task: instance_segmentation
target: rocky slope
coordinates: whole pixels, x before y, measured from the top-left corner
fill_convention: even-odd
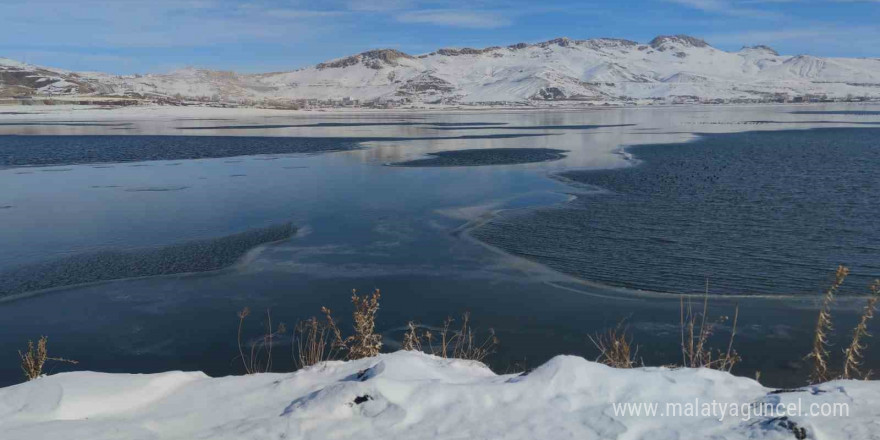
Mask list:
[[[289,72],[253,74],[186,69],[166,74],[119,76],[97,73],[78,73],[24,64],[0,58],[0,96],[63,94],[115,95],[193,98],[236,102],[264,99],[296,100],[300,99],[392,102],[457,103],[502,103],[548,101],[627,102],[672,101],[750,101],[880,98],[880,59],[823,58],[806,55],[784,56],[765,46],[748,47],[736,52],[721,51],[696,38],[680,35],[658,37],[646,44],[620,39],[576,40],[561,38],[539,43],[483,48],[448,48],[417,56],[390,49],[373,50]]]

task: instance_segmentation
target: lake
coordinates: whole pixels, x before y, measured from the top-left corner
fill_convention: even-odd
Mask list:
[[[0,386],[20,381],[15,354],[30,339],[47,334],[53,353],[78,360],[80,369],[127,372],[201,370],[213,375],[236,374],[236,312],[245,306],[289,324],[317,314],[326,305],[345,319],[351,290],[383,290],[378,327],[393,350],[409,319],[434,327],[469,310],[478,329],[494,329],[502,342],[491,363],[499,371],[529,368],[560,352],[596,357],[587,335],[626,321],[648,365],[671,363],[679,359],[679,295],[709,291],[713,315],[730,315],[740,306],[736,345],[744,360],[734,371],[780,387],[803,384],[817,299],[837,264],[848,264],[854,271],[835,309],[835,349],[844,344],[871,279],[880,277],[880,226],[878,219],[880,112],[868,105],[619,108],[579,110],[329,114],[230,111],[203,119],[176,112],[98,111],[6,116],[0,119],[0,290],[0,347],[8,360],[0,364]],[[276,354],[277,369],[291,369],[289,339]],[[717,347],[725,347],[729,322],[719,326]],[[869,368],[880,364],[880,349],[867,350]],[[251,318],[249,332],[258,334],[260,318]]]

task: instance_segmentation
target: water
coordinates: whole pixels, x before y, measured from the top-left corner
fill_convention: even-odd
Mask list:
[[[646,152],[656,152],[655,163],[680,146],[622,150],[622,146],[692,141],[695,131],[716,133],[820,127],[851,127],[854,134],[880,120],[876,115],[856,113],[873,107],[717,107],[540,112],[498,112],[207,118],[103,116],[98,121],[80,117],[2,120],[0,142],[5,168],[0,169],[0,274],[65,262],[94,261],[93,255],[125,255],[137,261],[168,261],[163,249],[193,249],[192,243],[225,243],[218,264],[197,264],[185,273],[162,269],[161,275],[73,286],[1,303],[0,351],[14,354],[0,364],[0,384],[19,381],[14,353],[30,339],[47,334],[55,354],[80,360],[77,368],[110,371],[144,372],[195,368],[215,375],[234,374],[236,312],[247,305],[255,312],[246,330],[257,333],[261,312],[271,308],[273,320],[292,324],[328,306],[344,319],[350,290],[383,289],[383,301],[378,326],[392,349],[409,319],[436,326],[446,317],[469,309],[479,329],[495,328],[502,342],[492,364],[500,370],[533,366],[560,352],[595,357],[585,335],[627,320],[647,362],[654,364],[677,361],[679,298],[644,294],[607,285],[629,285],[631,278],[577,279],[472,239],[513,214],[528,216],[576,207],[599,198],[583,193],[603,182],[568,183],[550,176],[576,170],[598,170],[608,176],[630,176],[631,154],[650,165]],[[781,385],[800,383],[805,372],[799,360],[809,349],[809,333],[815,318],[815,296],[801,294],[782,297],[720,297],[712,301],[712,313],[731,314],[736,303],[741,307],[737,346],[745,359],[738,373],[749,376],[759,369],[765,379]],[[500,148],[566,150],[560,160],[492,166],[392,167],[386,164],[425,159],[432,153],[459,150],[486,150],[478,165]],[[221,240],[290,223],[296,230],[295,237],[263,246],[257,241]],[[843,299],[836,309],[837,329],[848,329],[863,300]],[[516,240],[529,244],[555,224],[552,219],[516,231]],[[759,259],[742,261],[744,285],[752,286],[764,276]],[[809,124],[817,115],[791,113],[802,110],[844,112],[821,115],[834,124]],[[621,235],[615,257],[633,255],[632,241]],[[288,340],[276,360],[279,369],[290,368]],[[648,216],[610,219],[642,228]],[[244,251],[244,256],[225,270],[199,272],[219,267]],[[696,184],[697,179],[683,187],[670,187],[667,199]],[[880,365],[876,351],[868,351],[869,363]],[[303,145],[322,145],[320,150],[296,150]],[[847,332],[842,330],[832,337],[840,345]],[[111,271],[111,278],[129,276],[127,271]],[[862,266],[876,263],[867,251]],[[672,271],[667,278],[680,282],[681,273]],[[867,175],[865,191],[877,183]],[[751,124],[754,120],[779,121],[774,124]],[[871,154],[864,146],[851,154]],[[560,243],[556,234],[545,242]],[[629,180],[608,177],[622,185]]]
[[[506,212],[473,233],[478,238],[510,252],[586,279],[636,289],[683,293],[700,293],[709,279],[712,293],[803,295],[815,294],[825,281],[829,269],[843,263],[852,269],[847,291],[865,294],[870,283],[880,275],[880,206],[877,202],[880,181],[872,164],[880,164],[880,129],[837,128],[794,131],[752,132],[708,135],[691,143],[639,146],[626,150],[642,163],[625,169],[563,172],[559,177],[594,187],[595,191],[561,207]]]
[[[11,297],[56,288],[106,281],[141,277],[215,271],[230,267],[246,255],[248,251],[262,244],[289,239],[295,231],[291,223],[287,223],[247,231],[223,237],[189,241],[167,246],[139,248],[123,251],[109,250],[79,253],[67,257],[49,261],[19,266],[5,272],[0,279],[0,297]]]
[[[429,153],[431,157],[423,159],[419,159],[396,163],[391,165],[413,167],[449,167],[472,166],[489,166],[531,163],[564,159],[565,150],[533,148],[490,148],[488,149],[458,150]]]

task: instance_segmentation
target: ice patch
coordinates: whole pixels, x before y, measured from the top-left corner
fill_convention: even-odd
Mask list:
[[[160,192],[181,191],[189,188],[189,186],[153,186],[151,187],[138,187],[128,188],[124,190],[127,192]]]
[[[57,260],[22,266],[0,273],[0,297],[66,286],[128,278],[212,271],[231,266],[252,249],[262,244],[283,240],[291,237],[297,231],[289,222],[218,238],[197,240],[162,247],[128,250],[109,250],[77,255]]]

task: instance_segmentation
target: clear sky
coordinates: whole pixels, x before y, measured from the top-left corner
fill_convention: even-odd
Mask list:
[[[465,0],[443,1],[398,0],[112,0],[0,0],[0,55],[32,63],[76,70],[94,70],[115,73],[162,72],[188,66],[249,72],[289,70],[374,48],[393,48],[413,54],[426,53],[442,47],[480,47],[542,41],[562,36],[578,39],[612,36],[645,42],[660,34],[687,34],[703,38],[718,49],[737,50],[744,45],[767,44],[783,54],[809,54],[823,56],[880,57],[880,0],[634,0],[630,1],[558,0]]]

